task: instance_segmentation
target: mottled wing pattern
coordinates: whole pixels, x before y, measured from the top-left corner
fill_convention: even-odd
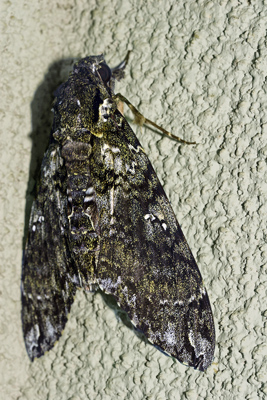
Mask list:
[[[95,137],[92,155],[92,178],[97,195],[96,200],[100,218],[101,233],[99,262],[96,269],[96,274],[100,286],[105,292],[113,294],[122,308],[128,313],[136,328],[144,332],[151,342],[186,365],[205,370],[212,362],[214,350],[214,330],[213,319],[209,301],[199,270],[161,185],[147,157],[127,122],[117,117],[116,121],[121,123],[117,133],[113,135],[111,126],[109,133],[101,140]],[[98,171],[104,171],[112,178],[104,191]],[[112,127],[115,121],[109,121]]]
[[[102,55],[83,58],[74,67],[73,72],[67,81],[57,89],[54,105],[54,119],[50,145],[43,161],[41,180],[37,198],[33,205],[29,227],[29,235],[23,263],[22,284],[22,316],[24,336],[27,350],[31,360],[49,350],[61,334],[77,287],[82,286],[86,289],[93,283],[97,283],[105,292],[113,294],[122,308],[128,313],[136,328],[144,332],[152,343],[185,364],[204,371],[212,362],[215,342],[214,326],[210,305],[198,268],[160,183],[143,149],[125,119],[118,110],[117,97],[113,92],[115,79],[123,78],[124,62],[114,70],[110,70]]]
[[[37,197],[32,206],[29,228],[29,233],[24,255],[22,274],[22,322],[26,348],[31,360],[42,355],[53,346],[56,340],[60,337],[67,320],[67,315],[73,302],[77,284],[79,286],[79,276],[71,255],[68,244],[67,198],[64,183],[66,173],[60,153],[60,147],[56,144],[50,144],[42,164],[42,174]]]

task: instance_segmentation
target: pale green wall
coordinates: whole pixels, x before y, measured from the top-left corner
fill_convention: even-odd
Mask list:
[[[267,394],[266,373],[266,236],[267,202],[266,67],[266,7],[258,1],[224,1],[218,2],[186,0],[146,1],[83,1],[59,0],[53,3],[45,0],[1,2],[0,44],[1,48],[0,79],[1,140],[0,145],[1,236],[0,323],[0,398],[10,400],[156,399],[261,399]],[[49,134],[51,117],[49,111],[53,88],[64,74],[60,66],[63,59],[103,53],[112,67],[121,61],[130,48],[132,52],[125,80],[117,88],[149,118],[187,140],[196,140],[199,146],[182,146],[146,128],[134,128],[160,178],[201,270],[213,308],[217,334],[217,341],[214,364],[204,373],[194,371],[165,356],[139,338],[119,320],[99,295],[78,293],[63,336],[53,350],[32,364],[28,361],[22,337],[20,318],[20,281],[26,193],[32,148],[31,133]]]

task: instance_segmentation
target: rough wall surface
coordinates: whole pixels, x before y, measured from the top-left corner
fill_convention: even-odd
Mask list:
[[[1,399],[41,399],[73,400],[82,399],[262,399],[267,397],[266,294],[267,146],[267,110],[266,76],[267,64],[266,35],[266,5],[259,1],[219,1],[169,0],[156,2],[136,0],[95,0],[21,1],[1,1],[0,11],[1,79],[1,135],[0,150],[1,154],[0,185],[1,196],[0,343],[0,371]],[[24,348],[20,317],[20,279],[24,229],[28,210],[26,206],[34,185],[37,171],[50,132],[52,92],[60,82],[70,59],[104,52],[109,63],[116,66],[130,48],[132,52],[125,80],[117,88],[149,118],[187,140],[197,140],[198,146],[183,146],[147,128],[134,128],[160,178],[200,268],[213,307],[217,337],[214,364],[204,373],[186,367],[160,353],[121,322],[99,294],[78,293],[62,338],[48,354],[31,364]]]

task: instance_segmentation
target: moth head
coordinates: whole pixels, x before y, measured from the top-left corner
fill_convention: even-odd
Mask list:
[[[129,51],[124,61],[114,68],[111,69],[106,63],[103,55],[86,57],[82,59],[77,63],[75,64],[73,72],[75,74],[79,74],[84,73],[85,75],[92,74],[96,79],[100,85],[110,88],[112,92],[114,92],[115,84],[115,80],[121,80],[124,76],[124,70],[128,60]]]
[[[110,81],[112,76],[112,72],[110,68],[106,63],[103,55],[95,56],[85,57],[75,64],[73,71],[73,74],[85,75],[84,76],[85,79],[93,76],[96,84],[98,80],[99,84],[106,87],[110,87]]]
[[[103,56],[98,56],[100,57],[94,57],[96,58],[103,57],[99,63],[97,59],[95,63],[93,63],[91,68],[94,75],[99,77],[99,78],[105,85],[109,85],[109,82],[111,78],[112,74],[111,70],[107,64],[106,63]]]

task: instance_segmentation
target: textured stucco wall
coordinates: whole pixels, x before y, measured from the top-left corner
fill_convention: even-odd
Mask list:
[[[263,399],[267,395],[266,340],[266,282],[267,156],[266,29],[266,7],[259,1],[224,1],[216,2],[187,0],[145,1],[92,0],[24,1],[13,0],[0,2],[1,94],[0,190],[1,194],[0,341],[0,398],[13,400],[32,399],[106,399]],[[38,163],[50,130],[52,92],[60,81],[67,59],[104,52],[110,65],[117,65],[129,49],[133,50],[125,79],[117,88],[149,118],[187,140],[197,140],[198,146],[182,146],[147,129],[135,129],[164,187],[200,268],[211,300],[216,326],[217,340],[214,364],[204,373],[187,368],[162,354],[137,336],[119,320],[99,295],[78,293],[63,336],[52,351],[32,364],[28,361],[22,337],[20,317],[20,282],[22,247],[27,189],[31,192]]]

